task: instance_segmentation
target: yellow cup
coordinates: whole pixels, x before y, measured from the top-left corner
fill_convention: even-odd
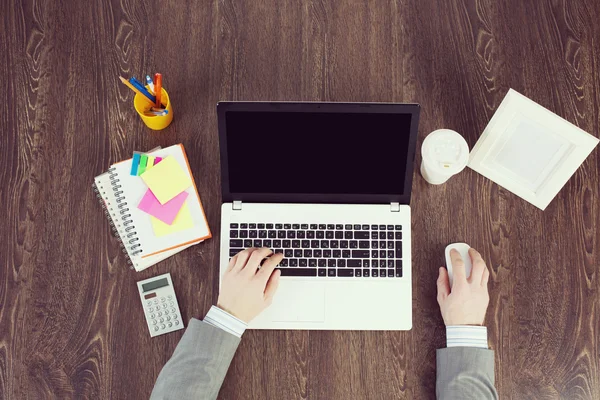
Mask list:
[[[168,110],[168,114],[163,116],[145,115],[145,112],[149,111],[153,104],[142,95],[136,94],[134,98],[134,108],[148,128],[155,130],[161,130],[167,127],[172,122],[173,116],[173,112],[168,93],[163,87],[161,90],[161,100],[162,104],[166,104],[166,110]]]

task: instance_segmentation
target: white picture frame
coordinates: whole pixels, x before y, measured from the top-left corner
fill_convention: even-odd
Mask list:
[[[470,168],[539,208],[544,210],[578,168],[597,145],[600,140],[512,89],[510,89],[470,154],[468,166]]]

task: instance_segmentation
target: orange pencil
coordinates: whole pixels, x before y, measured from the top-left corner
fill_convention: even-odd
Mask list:
[[[162,81],[162,75],[159,73],[155,73],[154,78],[154,84],[156,103],[156,107],[162,107],[161,101]]]
[[[118,77],[121,81],[123,83],[137,94],[140,94],[142,98],[146,100],[150,103],[152,104],[152,101],[149,99],[142,93],[137,89],[128,81],[122,77]]]

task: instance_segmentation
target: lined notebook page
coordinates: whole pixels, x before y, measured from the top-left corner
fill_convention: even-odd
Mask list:
[[[133,230],[125,233],[117,207],[110,182],[108,172],[99,176],[95,177],[95,181],[96,185],[108,212],[113,223],[116,228],[122,242],[125,243],[130,239],[125,236],[130,232],[136,232]],[[145,269],[193,245],[191,243],[190,245],[182,246],[172,250],[163,252],[150,257],[142,258],[134,256],[132,258],[130,250],[127,254],[132,263],[135,270],[140,271]],[[128,243],[127,248],[131,247]]]
[[[204,239],[211,237],[199,196],[194,184],[186,190],[189,194],[186,200],[193,224],[192,228],[159,237],[154,234],[150,215],[137,208],[148,188],[139,176],[130,176],[132,159],[113,165],[117,173],[129,207],[143,251],[140,258],[144,259],[166,250],[171,250],[181,246],[195,244]],[[164,158],[171,156],[175,158],[184,171],[189,174],[193,181],[181,144],[170,147],[152,152],[152,155]]]

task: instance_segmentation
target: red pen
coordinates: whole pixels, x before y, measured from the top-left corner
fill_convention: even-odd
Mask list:
[[[162,75],[159,73],[155,73],[154,78],[154,87],[156,102],[156,107],[157,107],[161,108],[162,106],[161,102],[162,86]]]

